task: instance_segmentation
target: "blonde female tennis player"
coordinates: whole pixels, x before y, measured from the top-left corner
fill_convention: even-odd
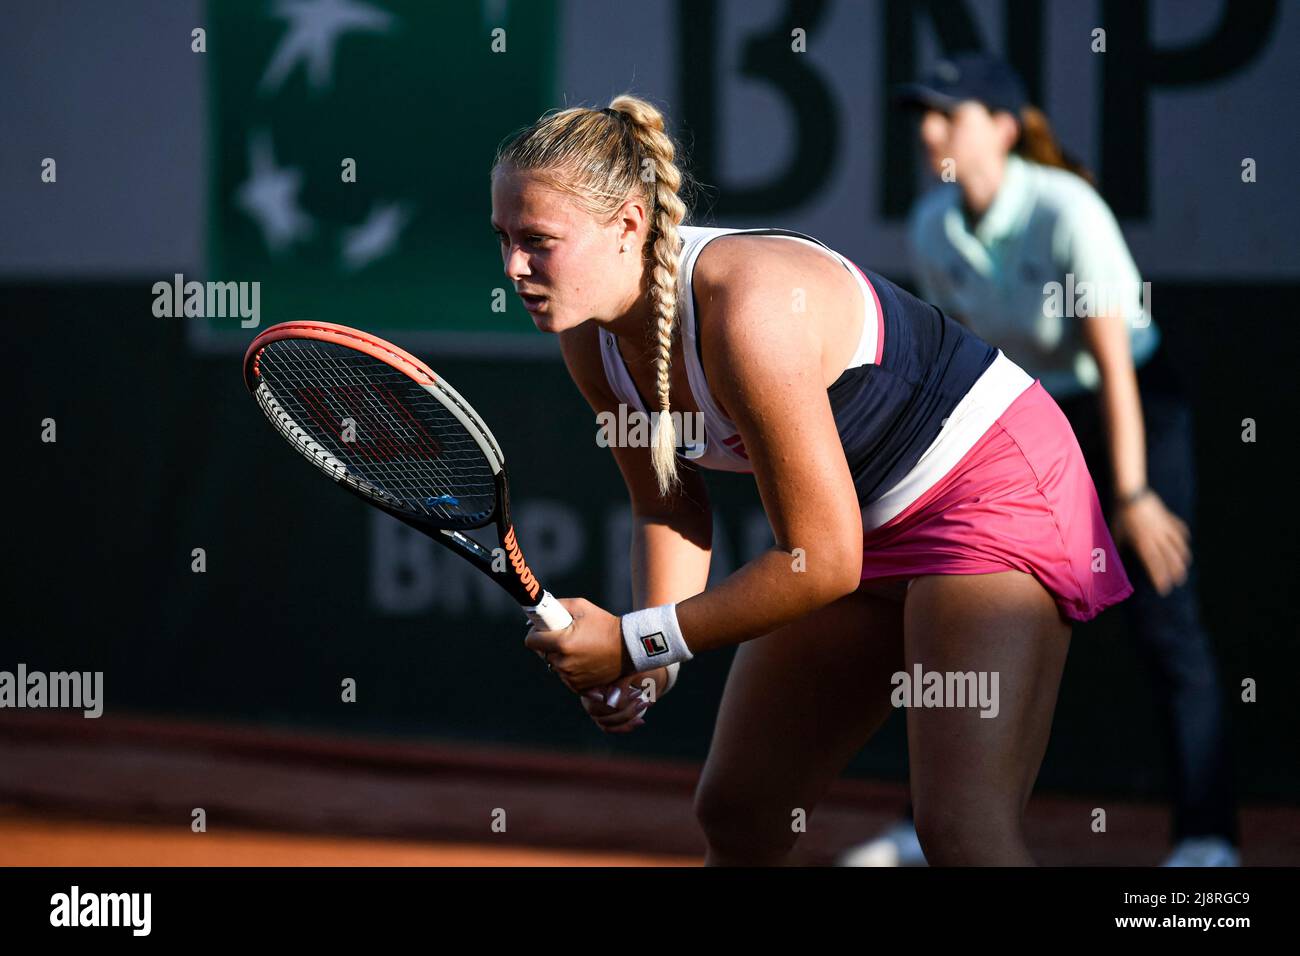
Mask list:
[[[634,692],[645,674],[662,697],[683,661],[723,646],[738,645],[695,800],[711,864],[777,864],[792,850],[798,810],[810,815],[831,782],[889,715],[897,673],[997,674],[1000,695],[994,720],[973,706],[913,707],[908,714],[910,771],[917,829],[928,859],[935,864],[1031,864],[1020,822],[1045,750],[1071,628],[1131,593],[1071,427],[1039,383],[946,315],[807,236],[784,231],[686,227],[682,175],[660,111],[641,99],[620,95],[604,110],[574,108],[547,114],[502,145],[492,171],[492,219],[507,274],[539,329],[558,336],[571,377],[595,410],[701,413],[705,427],[704,449],[679,449],[670,417],[663,416],[652,447],[613,447],[634,514],[632,552],[634,612],[618,617],[583,599],[565,599],[575,623],[564,631],[530,631],[527,641],[607,730],[630,730],[646,705]],[[706,589],[712,520],[699,467],[753,473],[776,543],[715,587]]]

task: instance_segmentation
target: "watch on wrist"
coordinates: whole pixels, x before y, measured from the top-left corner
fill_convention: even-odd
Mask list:
[[[1125,495],[1119,496],[1117,503],[1120,508],[1126,508],[1134,504],[1151,493],[1152,489],[1146,483],[1136,490]]]

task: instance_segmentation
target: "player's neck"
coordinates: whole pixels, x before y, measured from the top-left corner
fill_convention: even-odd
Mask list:
[[[631,351],[638,353],[648,347],[655,339],[653,328],[655,322],[654,311],[643,280],[641,291],[634,297],[628,300],[614,317],[603,322],[604,327],[626,343]]]

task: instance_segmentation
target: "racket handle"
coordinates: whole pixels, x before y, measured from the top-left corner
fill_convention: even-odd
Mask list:
[[[570,626],[573,620],[568,611],[547,591],[543,591],[542,600],[535,606],[522,608],[533,625],[543,630],[562,630]]]

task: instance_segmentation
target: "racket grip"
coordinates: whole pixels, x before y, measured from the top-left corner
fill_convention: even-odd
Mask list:
[[[522,608],[533,625],[543,630],[562,630],[570,626],[573,620],[568,611],[547,591],[543,591],[542,600],[535,606]]]

